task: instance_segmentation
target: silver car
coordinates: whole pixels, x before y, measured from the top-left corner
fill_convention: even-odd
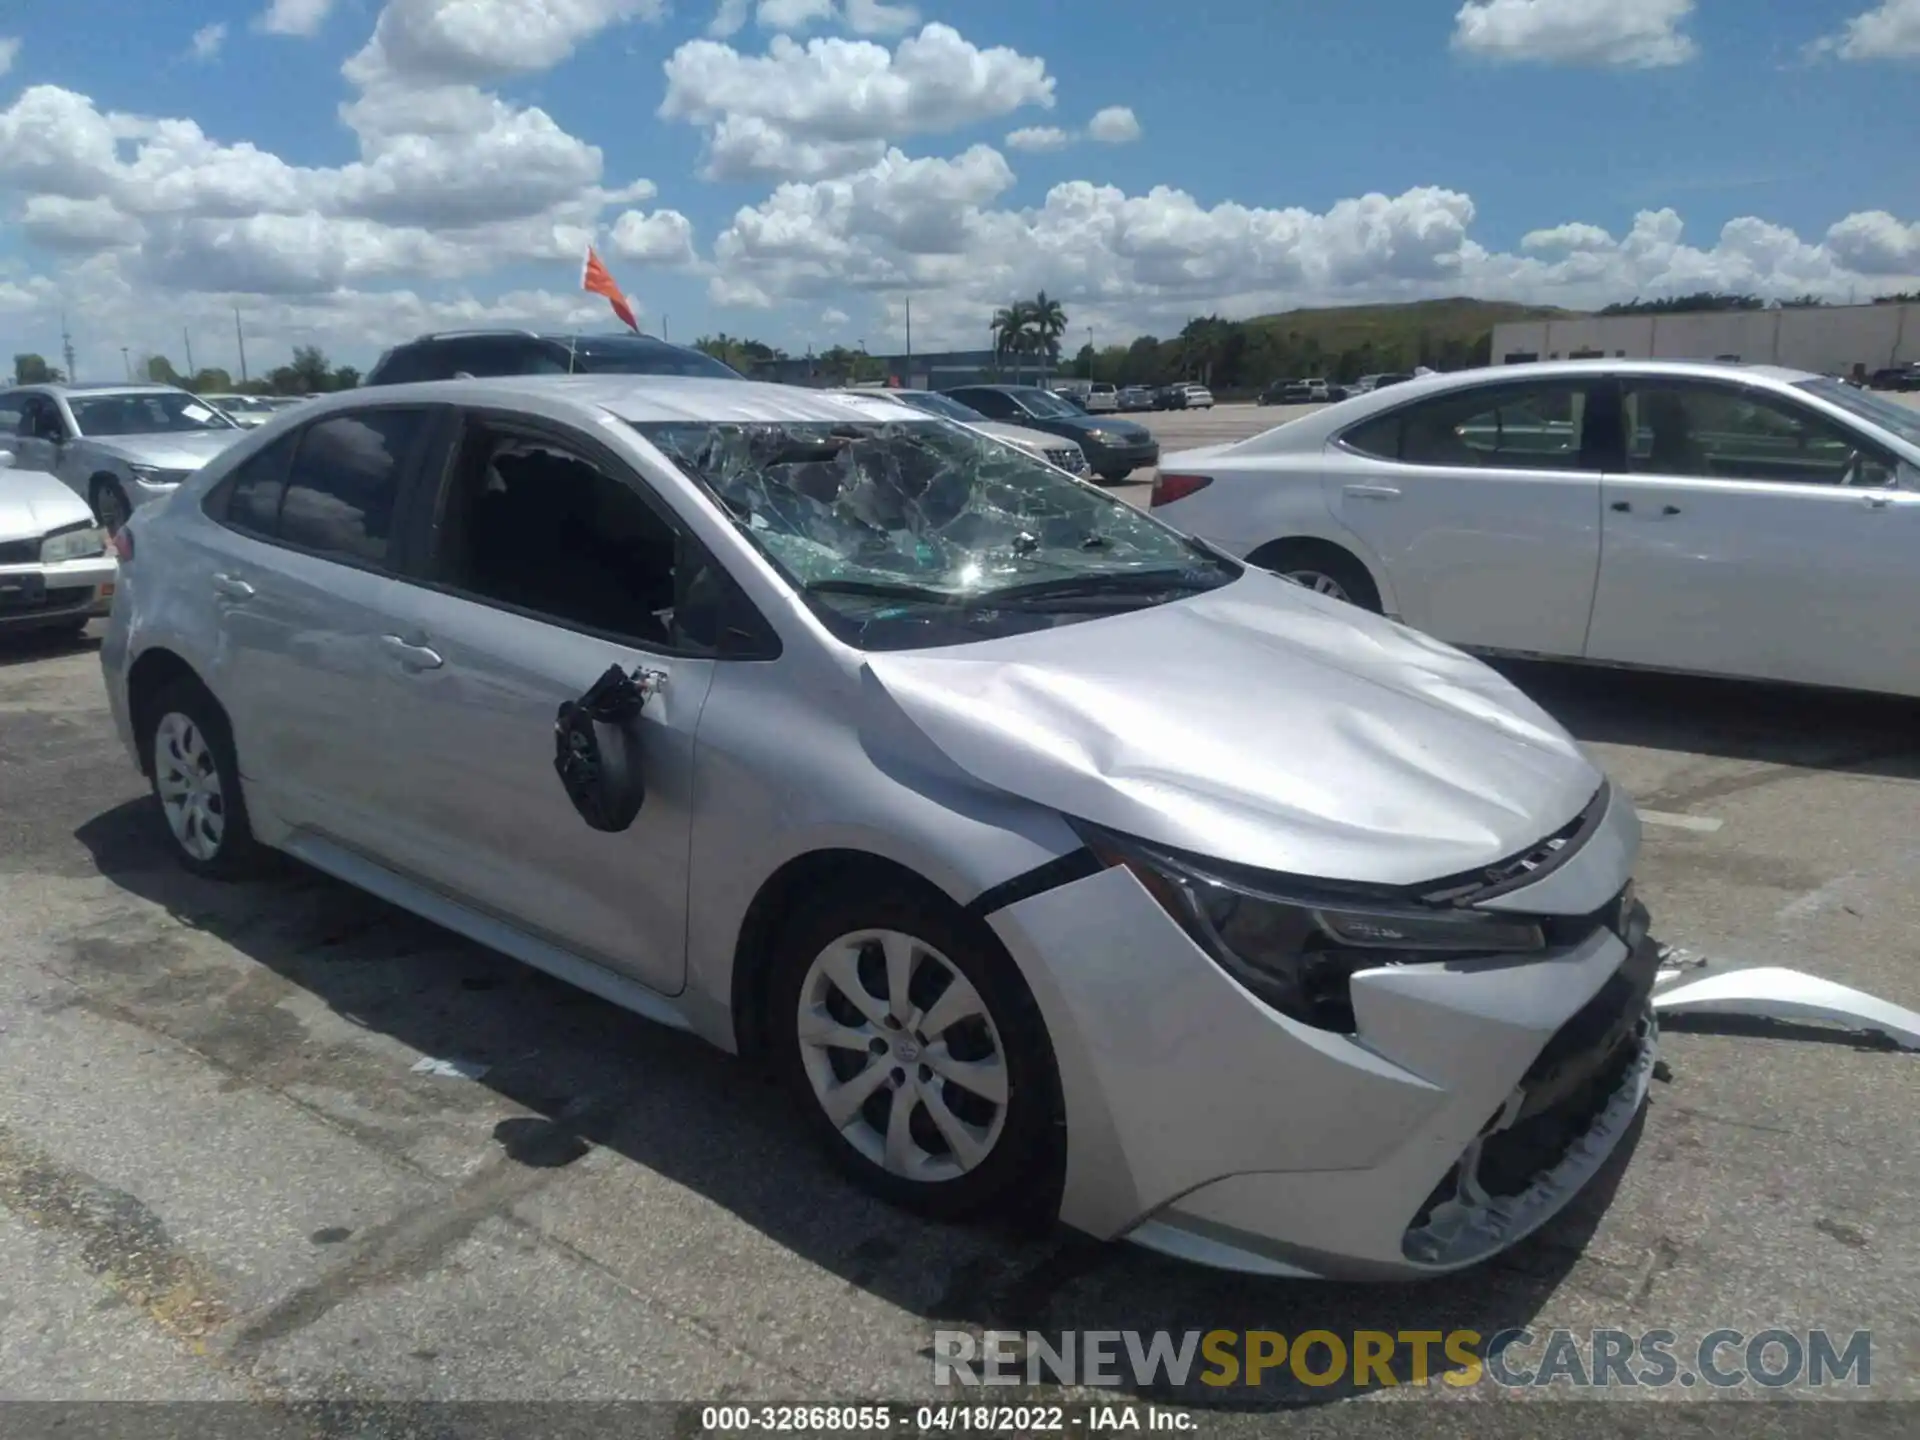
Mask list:
[[[1400,1277],[1457,1269],[1505,1249],[1566,1204],[1629,1130],[1654,1064],[1653,949],[1629,880],[1640,840],[1636,811],[1555,723],[1482,664],[1396,624],[1230,560],[1055,468],[891,399],[695,378],[600,376],[457,381],[337,395],[248,436],[125,530],[119,593],[101,654],[112,712],[183,864],[208,876],[237,876],[277,849],[621,1005],[772,1064],[831,1154],[880,1195],[936,1215],[1040,1203],[1080,1230],[1221,1266],[1282,1275]]]
[[[19,387],[0,396],[0,404],[21,416],[11,443],[19,466],[54,473],[89,504],[102,526],[114,533],[137,507],[166,494],[245,432],[235,422],[191,392],[165,385],[95,385],[57,384]]]
[[[106,615],[114,589],[116,566],[105,537],[85,503],[52,475],[18,468],[16,455],[5,435],[0,435],[0,635],[28,629],[81,631],[95,615]]]
[[[1023,426],[994,421],[958,401],[938,392],[901,389],[890,393],[890,397],[914,409],[971,426],[1075,475],[1087,476],[1090,467],[1084,450],[1076,443],[1061,436]]]

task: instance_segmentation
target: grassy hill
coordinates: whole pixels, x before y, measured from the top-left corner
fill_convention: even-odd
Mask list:
[[[1370,344],[1377,350],[1416,348],[1423,333],[1435,348],[1448,343],[1473,344],[1499,324],[1531,320],[1569,318],[1580,312],[1556,308],[1460,297],[1427,301],[1296,310],[1258,317],[1241,322],[1250,331],[1266,331],[1276,340],[1290,341],[1295,347],[1315,341],[1322,352],[1332,355],[1359,350]]]

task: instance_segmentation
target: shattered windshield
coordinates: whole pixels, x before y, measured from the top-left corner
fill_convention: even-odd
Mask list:
[[[1241,569],[1118,499],[971,429],[932,418],[904,422],[708,424],[648,423],[634,427],[709,492],[836,633],[865,648],[907,648],[982,639],[1154,605],[1216,588],[1238,577]]]

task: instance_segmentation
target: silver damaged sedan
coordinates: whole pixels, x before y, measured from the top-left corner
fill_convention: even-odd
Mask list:
[[[1224,1267],[1277,1275],[1395,1278],[1455,1270],[1507,1248],[1562,1207],[1613,1152],[1643,1102],[1656,1044],[1648,1003],[1656,958],[1630,880],[1640,838],[1635,810],[1556,724],[1485,666],[1421,635],[1225,557],[1021,451],[886,398],[687,378],[605,376],[457,381],[331,396],[252,431],[127,525],[103,665],[114,716],[185,866],[235,878],[278,850],[621,1005],[777,1067],[831,1155],[880,1195],[938,1216],[1038,1204],[1080,1230]]]

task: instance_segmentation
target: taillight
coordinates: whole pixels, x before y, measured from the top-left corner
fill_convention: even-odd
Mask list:
[[[119,564],[126,565],[131,563],[134,557],[134,540],[130,531],[124,525],[111,537],[111,546]]]
[[[1186,498],[1211,484],[1210,476],[1162,473],[1155,480],[1151,494],[1150,507],[1158,507]]]

